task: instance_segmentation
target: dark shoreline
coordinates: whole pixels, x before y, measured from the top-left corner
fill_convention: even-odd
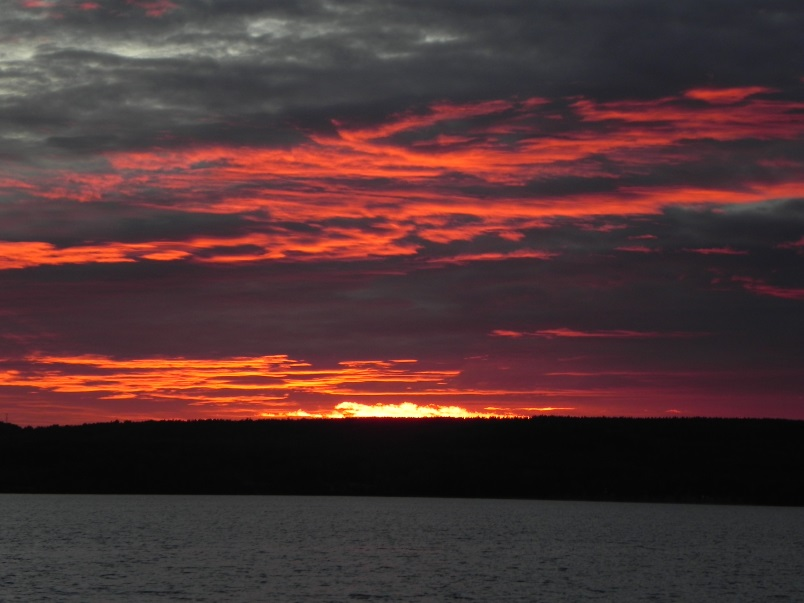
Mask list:
[[[530,419],[392,419],[125,422],[29,428],[0,423],[0,493],[277,494],[508,498],[804,506],[804,420],[677,418],[665,419],[537,417]]]

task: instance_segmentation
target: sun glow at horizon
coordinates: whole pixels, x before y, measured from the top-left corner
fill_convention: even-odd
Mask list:
[[[506,413],[475,412],[459,406],[445,406],[433,404],[420,405],[408,402],[396,404],[376,403],[372,405],[346,401],[338,404],[331,411],[317,412],[309,412],[302,410],[295,411],[279,415],[286,418],[323,418],[332,419],[355,418],[495,418],[520,416]],[[269,418],[277,415],[270,415],[264,418]]]

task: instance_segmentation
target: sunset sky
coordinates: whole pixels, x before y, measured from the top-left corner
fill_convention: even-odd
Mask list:
[[[779,417],[804,419],[804,6],[801,0],[331,0],[0,0],[0,419],[28,426],[115,420],[390,415],[577,415]]]

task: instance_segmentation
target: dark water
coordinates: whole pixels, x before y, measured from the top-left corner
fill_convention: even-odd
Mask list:
[[[0,495],[0,602],[67,601],[471,601],[724,601],[804,601],[804,509],[789,508],[486,500],[294,497]]]

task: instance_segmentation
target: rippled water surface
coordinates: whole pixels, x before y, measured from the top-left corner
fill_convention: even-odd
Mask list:
[[[299,497],[0,495],[0,601],[317,601],[678,601],[804,601],[804,509],[788,508],[442,499]]]

